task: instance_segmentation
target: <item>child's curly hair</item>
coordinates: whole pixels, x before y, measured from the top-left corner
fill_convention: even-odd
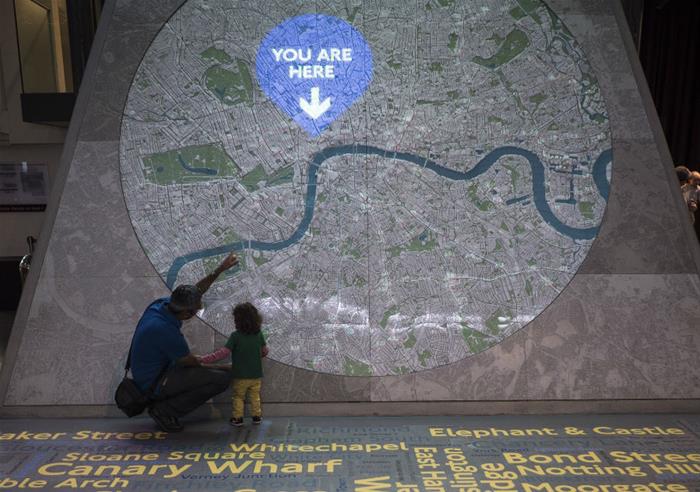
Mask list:
[[[262,323],[262,317],[255,306],[249,302],[245,302],[235,306],[233,310],[233,314],[236,332],[237,330],[244,334],[256,334],[260,332]]]

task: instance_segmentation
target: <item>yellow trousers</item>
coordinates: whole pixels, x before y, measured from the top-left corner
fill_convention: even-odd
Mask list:
[[[262,416],[261,411],[261,401],[260,394],[262,379],[257,377],[256,379],[234,379],[233,384],[233,395],[232,399],[233,411],[232,418],[242,418],[244,413],[244,403],[247,394],[252,416]]]

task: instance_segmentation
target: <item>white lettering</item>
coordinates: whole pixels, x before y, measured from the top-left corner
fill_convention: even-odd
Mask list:
[[[286,62],[294,62],[298,61],[302,62],[306,62],[310,61],[312,57],[312,52],[310,47],[305,50],[301,49],[283,48],[274,48],[270,51],[272,51],[275,61],[279,62],[282,60]]]
[[[312,58],[313,54],[311,48],[302,49],[302,48],[295,49],[291,48],[272,48],[271,51],[276,62],[309,62]],[[315,58],[315,62],[352,62],[352,48],[329,48],[331,49],[322,48]]]
[[[276,49],[274,48],[271,50],[272,52],[276,62],[279,62],[280,60],[283,49],[280,48]]]
[[[288,74],[289,78],[314,79],[319,78],[332,79],[335,77],[333,65],[303,65],[299,66],[290,64]]]
[[[319,52],[316,58],[317,62],[325,61],[330,62],[348,62],[352,61],[352,48],[332,48],[328,49],[323,48]]]

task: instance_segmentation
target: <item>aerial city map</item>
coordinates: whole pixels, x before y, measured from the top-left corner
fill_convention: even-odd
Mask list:
[[[229,251],[237,251],[241,265],[221,276],[207,294],[201,318],[223,336],[233,331],[232,306],[247,300],[261,308],[271,357],[282,363],[319,372],[352,376],[378,376],[404,374],[442,366],[488,349],[530,322],[554,300],[576,273],[594,241],[606,206],[611,174],[611,138],[607,111],[593,70],[570,31],[546,4],[538,0],[441,0],[365,2],[357,0],[247,2],[232,0],[188,0],[166,23],[144,56],[131,87],[122,119],[120,157],[123,190],[131,221],[145,253],[168,286],[194,282],[213,269]]]

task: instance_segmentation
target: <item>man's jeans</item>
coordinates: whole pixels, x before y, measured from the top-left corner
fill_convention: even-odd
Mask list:
[[[199,367],[183,367],[175,366],[164,375],[155,390],[154,402],[150,405],[161,413],[171,417],[181,417],[196,409],[212,397],[225,391],[231,383],[231,371]]]

